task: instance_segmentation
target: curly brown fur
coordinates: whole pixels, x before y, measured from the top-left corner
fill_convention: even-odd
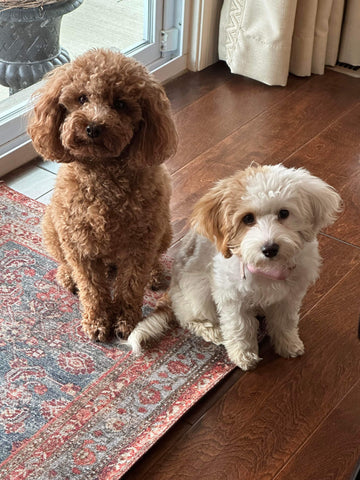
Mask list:
[[[89,51],[69,64],[57,68],[49,74],[44,86],[40,91],[29,126],[29,131],[36,149],[43,157],[61,163],[53,196],[45,214],[42,225],[44,241],[49,252],[59,263],[57,278],[60,284],[71,291],[78,291],[83,310],[81,323],[91,339],[105,341],[113,334],[126,338],[142,317],[141,309],[145,287],[150,280],[156,286],[160,274],[159,257],[169,246],[171,239],[169,204],[171,190],[169,175],[162,163],[176,151],[177,135],[171,115],[169,102],[160,84],[135,60],[109,50],[99,49]]]

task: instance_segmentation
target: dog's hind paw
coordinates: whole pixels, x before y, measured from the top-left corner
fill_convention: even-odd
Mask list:
[[[234,363],[241,369],[244,371],[252,370],[256,368],[257,364],[262,360],[255,352],[249,351],[241,351],[234,355],[229,354],[230,360]]]
[[[100,322],[94,322],[92,323],[83,321],[82,324],[84,330],[92,341],[107,342],[110,338],[111,334],[110,336],[109,328],[104,324]]]

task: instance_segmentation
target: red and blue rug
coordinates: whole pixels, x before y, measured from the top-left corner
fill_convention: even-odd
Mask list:
[[[178,329],[167,335],[159,345],[147,351],[140,357],[133,357],[125,345],[92,343],[82,331],[78,299],[57,285],[55,281],[56,264],[44,251],[41,239],[40,223],[45,206],[0,184],[0,465],[0,479],[5,480],[35,479],[40,480],[103,480],[118,479],[197,401],[233,368],[222,347],[217,347]],[[159,295],[148,291],[144,301],[144,316],[151,311]],[[163,259],[169,268],[169,260]]]

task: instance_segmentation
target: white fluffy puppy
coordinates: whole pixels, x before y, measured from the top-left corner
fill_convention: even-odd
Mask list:
[[[196,205],[192,217],[192,229],[183,239],[181,248],[173,264],[171,285],[168,292],[159,303],[153,314],[138,324],[128,340],[134,352],[140,352],[142,343],[152,338],[156,338],[167,329],[173,314],[181,326],[209,341],[223,344],[232,362],[244,370],[254,368],[259,360],[257,335],[258,327],[257,314],[265,315],[267,330],[277,353],[284,357],[295,357],[304,353],[304,346],[298,334],[299,309],[307,288],[317,279],[321,262],[316,237],[322,228],[332,223],[340,209],[341,198],[333,188],[304,169],[287,168],[282,165],[250,167],[218,182]]]

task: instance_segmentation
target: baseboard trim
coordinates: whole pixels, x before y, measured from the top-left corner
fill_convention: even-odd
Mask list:
[[[28,139],[8,152],[0,158],[0,177],[12,171],[29,162],[38,156],[36,152],[33,147],[32,143],[30,139]]]

